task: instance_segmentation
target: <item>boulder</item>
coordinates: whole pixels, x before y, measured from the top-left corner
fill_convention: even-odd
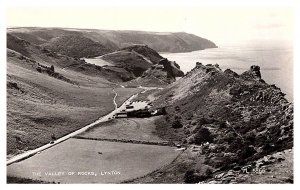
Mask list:
[[[246,71],[245,72],[241,74],[241,77],[247,80],[255,80],[263,82],[261,78],[260,67],[255,65],[252,65],[250,68],[250,70]]]

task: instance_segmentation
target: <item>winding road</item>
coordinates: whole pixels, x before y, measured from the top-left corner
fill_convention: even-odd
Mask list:
[[[71,138],[81,133],[98,124],[110,120],[113,116],[115,114],[126,108],[126,104],[128,104],[132,99],[136,97],[139,93],[137,93],[128,98],[120,107],[117,106],[116,99],[118,95],[114,87],[112,90],[115,94],[114,98],[113,99],[113,103],[115,107],[115,109],[111,112],[101,117],[97,120],[90,124],[80,129],[60,138],[56,140],[51,144],[46,144],[40,147],[23,153],[15,156],[9,159],[6,164],[7,166],[13,163],[23,160],[32,156],[40,152],[58,144]],[[145,90],[140,93],[143,93],[149,90],[154,89],[160,89],[162,88],[152,87],[145,87],[139,86],[138,88]],[[120,85],[120,86],[124,87],[121,85]]]
[[[113,89],[112,91],[116,94],[115,95],[113,99],[113,103],[115,107],[116,110],[117,108],[116,98],[118,95],[114,88]]]
[[[119,108],[117,107],[116,98],[118,95],[114,88],[113,89],[115,95],[113,99],[113,102],[115,106],[115,109],[111,112],[110,113],[99,118],[99,119],[92,123],[78,130],[71,133],[56,140],[55,140],[53,144],[46,144],[38,148],[31,150],[28,151],[21,154],[17,155],[13,157],[8,160],[7,161],[6,165],[9,165],[15,162],[21,161],[34,155],[41,151],[45,150],[62,142],[68,140],[68,139],[77,135],[100,123],[110,120],[115,113],[119,112],[126,107],[126,104],[135,97],[136,97],[138,93],[133,95],[124,102]]]

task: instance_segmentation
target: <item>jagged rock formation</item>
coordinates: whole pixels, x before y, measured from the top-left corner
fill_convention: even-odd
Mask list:
[[[264,81],[261,78],[260,67],[258,66],[252,65],[254,66],[251,66],[250,70],[243,73],[242,73],[241,77],[245,79],[246,80],[258,80],[262,82]]]
[[[161,137],[174,142],[188,146],[194,145],[199,147],[195,151],[199,153],[200,158],[192,157],[193,162],[182,161],[181,166],[175,164],[163,177],[167,182],[174,171],[176,175],[181,176],[184,181],[190,183],[197,183],[213,176],[212,174],[236,168],[240,168],[274,152],[293,148],[293,105],[284,98],[284,94],[274,85],[269,85],[262,80],[259,67],[253,65],[250,70],[239,75],[230,70],[222,71],[218,65],[204,65],[197,63],[195,68],[181,79],[175,82],[158,94],[160,98],[154,102],[154,105],[160,106],[165,105],[167,114],[164,118],[157,120],[157,130]],[[180,167],[190,168],[183,174],[178,171]],[[205,170],[194,168],[196,163],[202,167],[199,168],[207,167],[209,170]]]
[[[140,86],[138,85],[147,86],[164,86],[176,81],[176,77],[182,77],[184,74],[180,69],[179,65],[175,62],[174,61],[170,61],[164,58],[157,62],[158,63],[151,66],[151,68],[147,69],[141,76],[131,81],[130,82],[131,85]]]
[[[139,85],[153,86],[160,85],[165,85],[175,81],[175,77],[182,77],[184,74],[180,69],[179,65],[175,61],[170,61],[162,57],[154,50],[145,45],[136,45],[121,49],[118,51],[101,56],[101,58],[115,66],[106,66],[105,69],[112,69],[119,68],[124,69],[120,73],[131,76],[130,80],[135,79],[137,80],[131,81],[131,84],[135,83]]]
[[[174,61],[168,61],[167,59],[163,59],[157,64],[163,65],[165,71],[167,71],[169,77],[171,78],[180,77],[184,76],[184,73],[180,70],[180,66]]]

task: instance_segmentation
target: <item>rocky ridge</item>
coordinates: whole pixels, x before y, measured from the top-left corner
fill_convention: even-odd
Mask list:
[[[259,160],[267,156],[293,147],[293,104],[288,102],[284,97],[285,95],[281,90],[274,85],[270,85],[264,82],[260,73],[260,67],[254,66],[240,75],[228,69],[223,72],[218,65],[204,65],[198,62],[195,68],[181,79],[175,82],[162,91],[156,94],[159,98],[153,104],[159,106],[165,105],[167,113],[165,117],[156,121],[158,134],[165,139],[182,145],[190,149],[190,147],[197,147],[190,150],[193,155],[191,159],[193,161],[186,165],[187,170],[181,172],[182,180],[187,183],[197,183],[212,178],[222,171],[229,171],[239,168],[239,170],[249,165],[254,165],[260,162]],[[169,171],[164,175],[165,181],[172,180],[168,178],[175,170],[179,176],[177,169],[174,168],[183,167],[175,164],[173,169]],[[200,167],[195,167],[198,163]]]

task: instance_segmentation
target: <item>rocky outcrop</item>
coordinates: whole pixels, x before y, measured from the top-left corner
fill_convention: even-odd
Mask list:
[[[250,69],[251,70],[245,71],[247,72],[242,73],[241,78],[245,79],[246,80],[257,80],[263,82],[263,80],[261,78],[260,67],[255,65],[252,65]]]
[[[156,64],[163,58],[159,53],[154,50],[150,48],[146,45],[134,45],[132,46],[126,47],[121,49],[121,51],[123,50],[133,52],[138,54],[144,58],[145,59],[152,62],[152,64]]]
[[[249,164],[243,166],[235,165],[232,169],[225,171],[218,171],[212,175],[210,179],[199,182],[202,184],[208,183],[211,184],[237,183],[293,183],[294,179],[293,178],[293,166],[291,158],[293,155],[293,149],[287,149],[287,150],[279,152],[269,155],[263,157]]]
[[[117,68],[120,72],[120,74],[129,75],[133,75],[128,79],[131,80],[140,77],[144,77],[149,76],[150,71],[152,67],[157,65],[158,63],[162,58],[156,51],[152,49],[145,45],[136,45],[128,47],[118,50],[118,51],[101,56],[101,59],[103,59],[108,62],[112,64],[114,66],[108,66],[104,68],[111,70],[116,70]],[[155,76],[160,78],[164,78],[165,72],[161,73],[162,72],[157,72],[156,71]]]
[[[169,60],[162,57],[154,50],[145,45],[134,45],[106,55],[101,56],[101,58],[113,64],[115,66],[108,66],[104,69],[123,69],[125,75],[130,74],[134,76],[125,82],[130,82],[130,85],[145,86],[158,86],[170,84],[176,80],[176,77],[181,77],[185,75],[180,69],[179,65],[175,62]]]
[[[275,152],[293,148],[293,104],[288,102],[279,88],[274,85],[269,85],[263,81],[258,66],[251,66],[251,68],[240,75],[230,70],[222,71],[218,65],[204,65],[198,62],[195,68],[180,80],[174,83],[160,93],[161,97],[154,102],[154,106],[167,106],[166,115],[158,121],[157,132],[162,138],[188,146],[194,145],[201,146],[197,152],[205,157],[202,164],[211,167],[213,173],[219,171],[240,170],[245,166],[266,156]],[[181,123],[182,127],[173,129],[172,124],[175,121]],[[189,173],[188,176],[194,177],[203,175],[195,170],[193,174]],[[204,130],[206,135],[202,135]],[[234,174],[225,174],[229,176]]]
[[[176,77],[180,77],[184,76],[184,74],[180,69],[176,62],[163,58],[157,63],[159,64],[152,65],[148,70],[144,72],[142,76],[140,77],[139,82],[140,83],[144,85],[151,86],[155,86],[166,85],[176,81]]]
[[[180,69],[179,65],[174,61],[169,61],[169,60],[165,58],[165,59],[160,60],[158,64],[163,65],[164,69],[163,70],[167,72],[169,77],[173,78],[178,77],[182,77],[184,74]]]

